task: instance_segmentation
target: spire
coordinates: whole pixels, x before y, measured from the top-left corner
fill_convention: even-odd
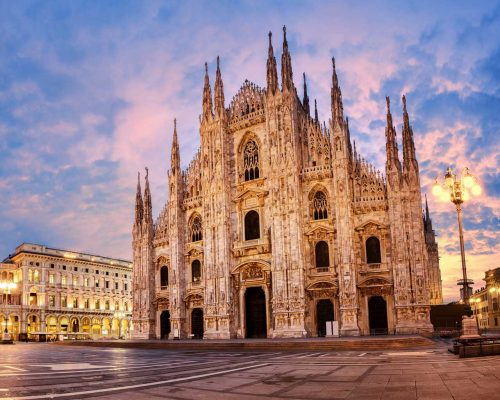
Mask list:
[[[399,160],[397,142],[396,135],[396,131],[393,125],[392,117],[390,109],[390,100],[389,96],[386,96],[387,111],[387,115],[386,138],[386,157],[387,155],[386,168],[388,171],[391,167],[395,166],[398,171],[401,171],[401,165]]]
[[[286,37],[286,25],[283,28],[284,39],[283,40],[283,50],[281,66],[282,84],[282,90],[293,90],[293,77],[291,61],[291,57],[288,49],[288,45]]]
[[[304,80],[303,87],[303,106],[306,113],[309,117],[310,113],[309,98],[307,92],[307,85],[305,71],[303,74],[303,82]]]
[[[145,167],[146,172],[145,179],[145,184],[143,212],[143,220],[146,224],[151,223],[152,225],[152,206],[150,189],[148,177],[148,169],[149,168]]]
[[[343,111],[342,96],[336,72],[335,59],[336,58],[332,57],[332,65],[333,69],[332,76],[331,102],[332,106],[332,113],[333,123],[337,122],[341,124],[343,120]]]
[[[316,98],[314,102],[315,108],[315,122],[318,123],[319,123],[319,120],[317,106],[317,101]]]
[[[135,223],[136,225],[140,225],[143,217],[143,204],[141,191],[140,180],[140,172],[138,172],[138,178],[136,194],[135,215]]]
[[[171,153],[171,173],[174,174],[178,173],[180,170],[180,154],[177,134],[176,123],[176,119],[174,119],[174,128],[172,144]]]
[[[412,167],[418,170],[418,165],[416,159],[415,149],[413,137],[413,133],[412,128],[410,124],[406,104],[406,99],[405,95],[402,96],[403,106],[403,130],[402,134],[403,138],[403,160],[404,168],[407,172]]]
[[[204,79],[203,102],[203,120],[207,120],[213,117],[212,99],[210,83],[209,84],[208,67],[206,62],[205,64],[205,75]]]
[[[427,197],[425,193],[425,211],[426,221],[430,221],[430,215],[429,211]]]
[[[267,88],[268,94],[275,94],[278,88],[278,81],[276,61],[273,50],[272,43],[272,32],[269,32],[269,46],[268,50],[267,69]]]
[[[217,65],[215,85],[215,114],[221,118],[224,112],[224,99],[223,84],[221,76],[219,61],[219,56],[217,56]]]

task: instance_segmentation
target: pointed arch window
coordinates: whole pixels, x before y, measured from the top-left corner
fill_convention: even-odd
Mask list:
[[[328,217],[328,205],[327,198],[324,192],[323,191],[319,191],[315,193],[312,206],[313,206],[313,219],[316,220],[320,220],[327,219]]]
[[[249,181],[251,180],[258,179],[260,175],[259,164],[259,150],[257,145],[254,140],[249,140],[246,144],[244,150],[243,159],[244,157],[244,173],[245,181]]]
[[[330,266],[329,247],[326,241],[320,241],[316,243],[315,250],[315,261],[317,270],[321,272],[327,271]]]
[[[244,219],[245,237],[246,241],[250,240],[259,239],[260,237],[260,226],[259,215],[257,211],[251,210],[246,214]]]
[[[162,266],[160,270],[160,286],[163,288],[168,286],[168,267],[166,266]]]
[[[366,241],[366,256],[367,264],[380,264],[381,262],[381,255],[380,242],[378,238],[373,236],[369,237]]]
[[[201,218],[200,216],[196,216],[192,219],[191,224],[189,229],[190,233],[191,242],[196,242],[202,240],[202,225]]]

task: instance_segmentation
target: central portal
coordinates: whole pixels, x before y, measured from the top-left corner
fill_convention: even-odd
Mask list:
[[[267,327],[266,304],[265,293],[261,287],[251,287],[246,289],[245,296],[246,331],[246,338],[267,338]]]
[[[369,313],[369,319],[370,335],[388,335],[387,305],[383,297],[379,296],[374,296],[369,299],[368,303]]]

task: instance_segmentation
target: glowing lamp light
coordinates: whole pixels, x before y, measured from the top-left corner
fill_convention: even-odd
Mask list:
[[[475,196],[477,196],[481,195],[482,191],[482,190],[481,186],[476,183],[476,184],[473,185],[471,189],[471,193]]]
[[[467,171],[467,175],[463,178],[463,183],[465,187],[469,189],[472,188],[475,184],[475,182],[473,176],[468,173],[468,169]]]
[[[438,182],[436,177],[436,180],[432,187],[432,194],[437,197],[441,197],[440,196],[443,191],[443,190],[440,184]]]
[[[462,193],[462,197],[463,201],[468,201],[470,199],[470,195],[468,191],[465,191]]]
[[[490,294],[491,293],[495,293],[496,289],[497,288],[493,287],[489,289]]]

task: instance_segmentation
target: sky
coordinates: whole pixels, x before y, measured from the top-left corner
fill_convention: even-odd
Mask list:
[[[445,302],[458,298],[456,280],[461,277],[460,254],[455,209],[451,202],[440,202],[430,194],[434,177],[443,176],[448,166],[458,171],[467,166],[482,185],[483,193],[463,206],[468,274],[480,288],[485,271],[498,266],[499,195],[500,69],[500,2],[442,1],[281,1],[90,1],[0,1],[0,258],[7,257],[21,242],[33,242],[55,247],[127,259],[131,258],[131,239],[137,171],[150,167],[154,215],[158,215],[167,198],[167,181],[174,117],[177,121],[182,165],[186,167],[200,144],[198,116],[201,112],[204,66],[206,60],[213,85],[216,58],[219,54],[227,106],[246,78],[265,87],[268,32],[272,31],[278,65],[281,57],[282,25],[286,25],[296,87],[301,95],[302,72],[307,73],[309,97],[317,99],[320,119],[330,118],[331,56],[335,56],[345,109],[359,153],[383,171],[385,162],[385,95],[390,96],[394,122],[401,142],[401,95],[406,94],[420,168],[422,192],[429,194],[429,205],[439,245]]]

